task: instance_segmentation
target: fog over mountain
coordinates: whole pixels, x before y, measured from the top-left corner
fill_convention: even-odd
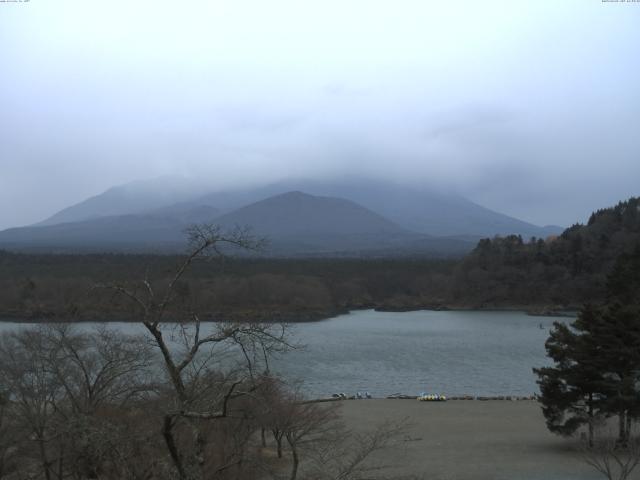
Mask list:
[[[344,178],[371,179],[400,185],[410,192],[432,192],[465,201],[534,225],[568,225],[586,218],[592,210],[638,194],[640,138],[636,133],[640,124],[640,65],[636,60],[640,34],[640,4],[577,0],[522,2],[461,0],[457,2],[387,1],[192,1],[186,9],[176,3],[145,0],[125,3],[61,0],[0,3],[0,128],[0,229],[34,224],[107,189],[139,179],[185,176],[202,185],[201,194],[232,188],[253,191],[261,186],[303,178],[334,185]],[[171,185],[152,204],[169,206],[189,199],[191,194]],[[396,214],[359,198],[347,198],[388,218]],[[129,200],[109,203],[110,215],[122,215]],[[319,188],[302,192],[345,198],[344,194]],[[64,221],[69,211],[54,219]]]
[[[146,213],[197,218],[198,209],[209,207],[225,213],[268,198],[293,191],[299,191],[313,195],[334,197],[355,202],[395,222],[403,228],[419,233],[440,236],[464,235],[481,237],[486,236],[517,234],[541,237],[557,233],[563,229],[558,226],[540,227],[482,207],[461,196],[444,193],[434,189],[427,184],[411,186],[400,183],[360,178],[344,178],[336,180],[325,180],[293,179],[260,185],[252,188],[244,187],[229,188],[202,193],[207,190],[201,183],[181,177],[162,177],[143,181],[137,181],[111,188],[99,195],[93,196],[77,204],[67,207],[37,225],[46,225],[85,220],[105,216]],[[240,224],[251,224],[253,221],[239,221]],[[289,218],[296,225],[298,218]]]
[[[39,225],[51,225],[107,216],[112,216],[143,212],[177,204],[191,199],[206,192],[205,188],[198,183],[179,176],[171,177],[167,176],[144,181],[140,180],[112,187],[101,193],[90,197],[78,203],[65,208],[39,223]],[[179,206],[174,206],[172,210],[176,213],[180,211]]]
[[[194,223],[215,223],[227,231],[248,227],[255,236],[266,237],[270,246],[261,254],[281,256],[327,255],[332,256],[402,256],[411,255],[444,256],[467,253],[480,238],[514,234],[542,238],[563,231],[559,226],[540,227],[485,208],[457,195],[443,194],[425,187],[412,189],[397,183],[357,179],[343,179],[338,181],[292,180],[262,185],[254,188],[233,188],[212,191],[202,195],[199,182],[188,188],[188,179],[164,177],[147,181],[138,181],[115,187],[62,210],[34,226],[0,230],[0,248],[34,251],[130,251],[167,252],[185,249],[185,230]]]
[[[267,245],[256,254],[270,256],[345,256],[354,257],[423,255],[432,256],[458,256],[471,250],[475,242],[465,239],[435,237],[408,230],[376,213],[347,199],[310,195],[296,190],[276,195],[248,204],[224,214],[220,210],[202,203],[211,200],[211,195],[186,202],[139,212],[139,206],[148,206],[153,196],[139,195],[140,203],[131,202],[129,211],[116,215],[107,214],[113,211],[100,195],[80,204],[64,210],[47,221],[34,226],[0,230],[0,248],[14,250],[35,252],[150,252],[163,253],[182,252],[186,246],[186,231],[194,223],[215,223],[226,232],[249,227],[253,236],[266,239]],[[109,200],[117,200],[117,191],[130,200],[134,197],[126,186],[108,190],[103,196]],[[240,192],[235,201],[245,198],[252,192]],[[225,197],[232,199],[234,192],[226,192]],[[54,223],[56,219],[65,218],[64,223]]]

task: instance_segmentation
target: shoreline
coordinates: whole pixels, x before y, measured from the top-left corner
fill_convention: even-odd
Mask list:
[[[448,396],[443,400],[420,400],[421,402],[434,403],[459,402],[464,401],[474,401],[481,402],[490,401],[495,402],[499,401],[506,402],[537,402],[536,395],[523,396],[521,395],[498,395],[494,396],[468,395],[455,395],[453,396]],[[391,395],[382,397],[358,398],[356,396],[338,397],[324,397],[305,400],[300,402],[301,404],[318,403],[358,401],[385,400],[407,400],[418,401],[418,395]]]
[[[533,317],[553,317],[574,318],[578,313],[579,309],[573,306],[561,307],[551,307],[547,305],[513,305],[505,306],[489,305],[475,306],[451,304],[449,305],[429,305],[410,307],[403,307],[383,305],[370,305],[326,311],[288,312],[272,312],[265,314],[253,314],[253,312],[229,312],[209,313],[203,316],[202,322],[213,323],[233,322],[246,323],[288,323],[295,324],[320,322],[353,312],[372,310],[376,312],[405,313],[403,312],[435,311],[468,312],[472,311],[485,312],[521,312]],[[0,311],[0,323],[139,323],[141,320],[123,318],[119,319],[110,319],[85,317],[81,318],[59,315],[52,312],[14,312]]]

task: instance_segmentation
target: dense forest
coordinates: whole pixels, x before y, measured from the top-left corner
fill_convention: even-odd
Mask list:
[[[634,250],[640,243],[640,199],[632,198],[615,206],[594,212],[586,225],[575,224],[557,237],[524,239],[517,235],[481,240],[473,251],[462,259],[399,258],[377,259],[337,259],[333,258],[295,259],[227,258],[198,259],[177,287],[184,301],[208,319],[279,321],[302,321],[323,318],[351,309],[368,308],[395,310],[430,308],[521,308],[540,313],[562,309],[576,308],[587,300],[602,299],[606,277],[618,255]],[[182,259],[178,256],[107,254],[76,255],[30,254],[4,252],[0,253],[0,315],[5,318],[22,319],[50,318],[72,320],[104,318],[124,320],[131,319],[132,314],[127,303],[107,294],[95,286],[118,281],[139,289],[145,279],[158,288],[165,283]]]
[[[631,252],[640,245],[640,199],[632,198],[613,207],[599,210],[591,215],[586,225],[577,224],[565,230],[560,236],[526,241],[517,236],[481,240],[472,253],[466,257],[456,269],[451,293],[453,301],[482,306],[498,306],[507,304],[532,305],[576,306],[588,300],[597,301],[604,299],[606,277],[619,255]]]
[[[456,262],[451,260],[405,259],[371,260],[327,259],[247,259],[225,258],[223,262],[217,260],[199,259],[177,289],[207,319],[279,321],[302,321],[323,318],[351,309],[364,308],[431,306],[444,305],[447,299],[448,288]],[[127,305],[97,289],[95,285],[125,280],[136,288],[146,276],[158,289],[167,282],[181,259],[177,256],[109,255],[36,255],[1,253],[0,258],[0,310],[5,318],[36,318],[95,319],[108,313],[111,319],[130,320]]]

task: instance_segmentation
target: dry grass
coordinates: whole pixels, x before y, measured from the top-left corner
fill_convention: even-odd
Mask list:
[[[411,425],[404,434],[387,449],[377,454],[376,461],[394,466],[391,472],[394,476],[418,475],[425,479],[472,480],[588,480],[602,478],[581,460],[578,440],[560,438],[548,432],[538,404],[534,401],[470,401],[420,402],[409,400],[357,400],[344,402],[342,410],[343,419],[349,427],[357,430],[370,428],[376,423],[387,420],[398,421],[406,417]]]

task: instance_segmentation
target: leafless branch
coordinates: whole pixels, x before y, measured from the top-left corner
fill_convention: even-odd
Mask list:
[[[640,463],[640,437],[637,435],[631,435],[629,440],[626,445],[621,445],[617,440],[615,436],[602,429],[598,433],[597,437],[592,446],[590,446],[586,443],[582,445],[581,454],[583,461],[609,480],[628,480]]]

